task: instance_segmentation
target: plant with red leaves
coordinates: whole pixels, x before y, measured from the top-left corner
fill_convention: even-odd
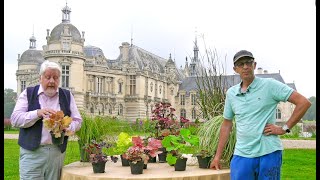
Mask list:
[[[153,138],[142,139],[140,136],[135,136],[137,137],[132,137],[132,142],[134,144],[130,147],[128,149],[124,155],[122,156],[126,159],[134,163],[136,163],[140,161],[144,161],[144,164],[148,164],[147,163],[149,159],[149,155],[151,157],[155,157],[162,152],[157,150],[161,147],[162,147],[161,141],[157,139]]]
[[[112,147],[112,144],[104,142],[105,141],[99,142],[92,140],[91,143],[87,144],[85,144],[84,148],[87,153],[88,151],[89,157],[89,161],[93,163],[103,162],[107,162],[108,160],[108,156],[106,153],[106,149]],[[115,164],[117,162],[118,158],[114,156],[110,156],[111,162],[112,160]]]
[[[175,113],[174,115],[175,109],[170,105],[172,104],[168,103],[160,102],[162,103],[158,103],[155,105],[155,109],[151,112],[153,113],[151,119],[151,120],[156,121],[156,125],[155,126],[156,130],[157,130],[155,134],[155,138],[162,140],[165,136],[178,134],[179,133],[180,125],[176,118]]]

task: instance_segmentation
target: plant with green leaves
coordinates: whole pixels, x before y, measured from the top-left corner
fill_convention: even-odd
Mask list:
[[[198,134],[199,138],[199,149],[208,151],[209,153],[214,155],[216,152],[218,146],[220,131],[221,125],[224,121],[224,117],[221,115],[217,115],[217,116],[209,118],[209,120],[203,123],[199,128]],[[236,136],[235,123],[233,123],[232,131],[231,132],[228,140],[225,146],[222,157],[221,158],[223,162],[224,165],[228,167],[230,166],[230,162],[233,154],[236,142]]]
[[[209,117],[209,116],[213,117],[219,115],[223,112],[225,99],[226,95],[226,89],[228,86],[228,82],[226,77],[224,76],[225,72],[225,68],[223,64],[219,59],[216,50],[212,51],[213,50],[205,48],[205,54],[204,59],[201,60],[204,68],[200,69],[200,72],[197,73],[196,80],[198,96],[197,102],[200,108],[202,113],[202,117],[205,119]],[[206,61],[206,63],[203,62]],[[232,79],[229,80],[232,81]]]
[[[227,88],[232,84],[235,84],[236,79],[235,76],[225,76],[225,64],[227,63],[221,61],[217,52],[215,49],[213,50],[207,48],[204,39],[203,40],[205,48],[205,53],[201,62],[205,68],[202,68],[200,72],[196,75],[196,80],[198,96],[197,102],[199,106],[202,113],[201,115],[205,121],[198,129],[198,133],[200,140],[200,150],[205,150],[214,155],[216,151],[218,145],[221,125],[224,120],[223,115],[222,117],[225,101]],[[233,128],[225,147],[222,157],[225,165],[228,166],[230,165],[230,160],[233,154],[236,141],[236,126],[233,122]],[[226,61],[226,58],[223,60]]]
[[[180,158],[182,159],[186,157],[182,155],[186,152],[187,147],[194,146],[196,146],[195,147],[199,145],[199,136],[196,135],[192,135],[190,130],[185,128],[181,128],[179,134],[173,135],[169,135],[165,137],[164,138],[162,141],[163,148],[164,146],[168,152],[166,159],[167,163],[171,165],[175,164],[178,158]]]
[[[122,132],[118,135],[118,137],[116,141],[115,147],[113,147],[113,150],[115,154],[122,155],[127,151],[127,149],[133,145],[132,140],[132,135],[131,137],[128,133]]]
[[[85,144],[89,144],[92,140],[100,141],[104,140],[105,137],[108,132],[111,128],[108,125],[108,121],[102,117],[100,116],[95,116],[95,117],[87,115],[84,111],[81,112],[82,122],[80,130],[75,133],[78,139],[78,142],[80,150],[81,161],[86,162],[90,161],[89,160],[89,155],[85,152],[83,148]]]

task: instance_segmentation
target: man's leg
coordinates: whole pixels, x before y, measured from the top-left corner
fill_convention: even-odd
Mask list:
[[[34,151],[27,150],[21,147],[20,148],[20,158],[19,163],[20,179],[23,180],[31,180],[29,179],[36,180],[44,180],[44,172],[46,167],[47,157],[44,152],[39,149],[38,149]]]
[[[48,145],[44,148],[47,150],[48,162],[47,167],[45,171],[45,180],[60,180],[60,177],[63,163],[64,157],[62,153],[61,152],[59,147],[55,145]]]
[[[274,152],[260,157],[260,162],[259,175],[258,179],[261,180],[270,180],[268,179],[276,180],[280,180],[281,173],[282,157],[282,151],[280,150]]]
[[[257,171],[259,160],[258,158],[247,158],[235,155],[233,155],[233,157],[231,161],[230,170],[230,176],[231,180],[255,180],[255,177],[257,173]]]

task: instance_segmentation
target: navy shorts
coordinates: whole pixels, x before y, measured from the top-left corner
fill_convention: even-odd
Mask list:
[[[279,150],[278,151],[258,157],[252,158],[247,158],[235,155],[233,155],[230,166],[230,176],[231,180],[280,180],[281,171],[282,159],[282,152],[283,151]]]

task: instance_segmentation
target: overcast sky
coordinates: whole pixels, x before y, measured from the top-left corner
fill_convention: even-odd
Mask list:
[[[96,0],[4,0],[4,88],[10,88],[16,90],[16,80],[15,73],[17,69],[17,62],[18,54],[21,54],[29,48],[29,39],[33,33],[37,40],[37,49],[42,51],[42,46],[46,44],[46,29],[52,29],[62,21],[62,14],[61,9],[67,4],[71,9],[71,22],[80,32],[85,31],[85,45],[97,46],[102,49],[106,58],[115,59],[119,54],[119,48],[122,42],[131,42],[131,36],[135,45],[161,57],[168,59],[170,52],[178,67],[184,66],[186,55],[189,59],[193,54],[194,39],[197,34],[200,53],[204,52],[204,44],[208,48],[217,50],[219,58],[223,60],[226,58],[226,65],[227,74],[233,74],[232,65],[233,54],[242,49],[252,51],[258,66],[271,73],[280,73],[286,83],[294,82],[298,91],[308,98],[316,95],[316,11],[315,0],[222,0],[199,0],[195,1],[187,0],[116,0],[112,1]]]

